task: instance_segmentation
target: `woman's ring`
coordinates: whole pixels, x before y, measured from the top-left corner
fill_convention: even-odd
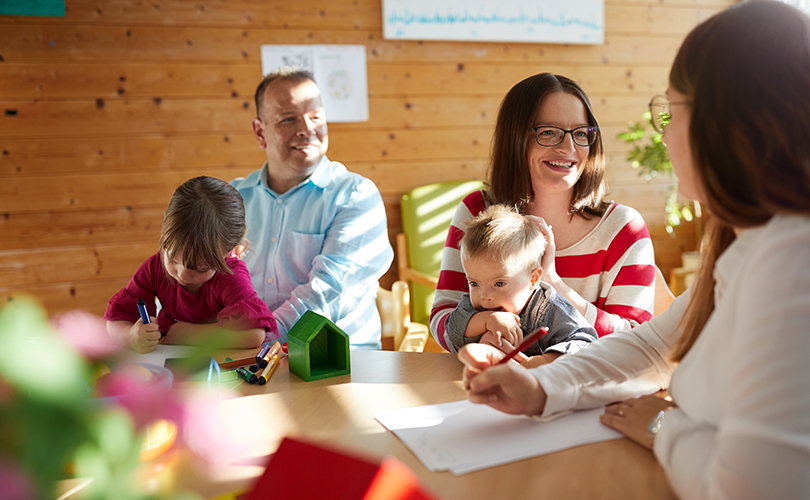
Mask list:
[[[620,409],[618,413],[620,417],[621,415],[623,418],[624,414],[622,409]]]

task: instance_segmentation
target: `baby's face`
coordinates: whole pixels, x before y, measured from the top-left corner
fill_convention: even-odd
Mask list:
[[[463,258],[463,265],[468,283],[470,296],[473,307],[480,310],[504,311],[519,314],[530,298],[534,289],[534,284],[540,279],[541,269],[515,271],[510,269],[500,259],[493,259],[487,256],[477,256]]]

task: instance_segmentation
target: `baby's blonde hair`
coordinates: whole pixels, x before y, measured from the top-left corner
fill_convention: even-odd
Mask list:
[[[464,223],[465,233],[461,241],[461,254],[462,260],[470,258],[487,257],[503,261],[510,270],[519,271],[529,270],[540,267],[546,246],[546,240],[537,225],[511,207],[503,205],[492,205],[475,217]]]

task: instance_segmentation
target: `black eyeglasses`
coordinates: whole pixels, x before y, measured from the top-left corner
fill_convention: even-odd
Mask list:
[[[535,134],[536,141],[539,145],[547,147],[552,147],[560,144],[564,139],[566,133],[570,133],[573,141],[577,146],[586,147],[592,145],[597,139],[600,127],[590,126],[579,127],[571,130],[566,130],[558,127],[548,126],[539,126],[530,128]]]
[[[667,96],[659,95],[653,97],[649,104],[650,118],[650,122],[654,130],[659,133],[663,133],[670,121],[671,117],[670,107],[673,105],[685,105],[690,103],[686,101],[676,102],[670,102]]]

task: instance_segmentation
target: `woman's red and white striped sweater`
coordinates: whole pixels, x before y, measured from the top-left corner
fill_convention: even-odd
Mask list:
[[[636,210],[613,202],[592,231],[578,242],[564,249],[557,249],[555,255],[556,270],[562,280],[588,302],[585,318],[593,325],[600,337],[618,330],[626,330],[651,318],[653,309],[655,268],[653,247],[644,220]],[[468,286],[461,262],[459,246],[463,234],[462,223],[483,211],[487,206],[483,192],[478,190],[465,197],[458,207],[451,224],[443,252],[441,269],[430,318],[430,329],[439,344],[446,349],[454,351],[444,336],[444,323],[447,316],[457,305],[462,295],[468,292]]]

